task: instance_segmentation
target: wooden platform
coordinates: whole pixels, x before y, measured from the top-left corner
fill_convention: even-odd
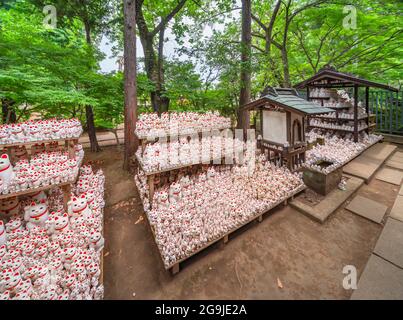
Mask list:
[[[369,148],[359,156],[349,163],[343,168],[343,172],[356,177],[363,179],[368,184],[378,170],[383,164],[391,155],[395,151],[397,147],[386,143],[379,143]]]
[[[268,213],[268,212],[282,203],[287,206],[288,200],[294,198],[294,196],[306,189],[306,186],[301,186],[292,192],[289,197],[285,198],[279,200],[263,212],[256,214],[251,217],[245,222],[235,227],[224,234],[220,236],[215,239],[210,241],[192,253],[188,256],[183,258],[168,266],[165,266],[162,253],[155,239],[155,233],[152,226],[150,222],[147,214],[144,214],[147,218],[148,223],[152,232],[154,241],[157,246],[162,261],[166,270],[170,270],[173,275],[179,272],[180,268],[180,263],[190,258],[196,254],[200,252],[214,244],[220,241],[225,245],[229,240],[229,236],[236,231],[241,228],[255,220],[261,222],[264,214]]]

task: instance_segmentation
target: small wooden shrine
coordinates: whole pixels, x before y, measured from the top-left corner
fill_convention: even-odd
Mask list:
[[[397,89],[387,85],[367,80],[362,79],[350,74],[338,72],[333,66],[326,65],[316,74],[310,78],[300,83],[295,85],[295,89],[306,89],[307,99],[309,101],[317,102],[318,105],[327,107],[332,109],[332,113],[327,116],[323,117],[310,116],[308,120],[308,126],[312,128],[318,128],[334,132],[347,133],[352,133],[355,142],[358,142],[358,136],[360,132],[365,131],[368,133],[376,126],[373,116],[369,114],[369,88],[371,87],[395,92],[399,91]],[[364,106],[360,107],[359,96],[359,88],[365,88],[365,101]],[[348,94],[340,95],[337,89],[353,89],[351,100],[348,96]]]
[[[295,89],[287,88],[278,88],[268,87],[263,92],[260,98],[243,106],[241,112],[254,112],[256,121],[255,129],[259,142],[258,144],[263,151],[268,153],[269,160],[285,165],[291,170],[295,170],[299,168],[305,160],[306,143],[305,138],[305,118],[309,115],[328,113],[332,111],[331,109],[319,106],[300,97]]]

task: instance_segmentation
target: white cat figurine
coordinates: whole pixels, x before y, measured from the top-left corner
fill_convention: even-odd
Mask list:
[[[9,156],[6,154],[2,154],[0,158],[0,177],[4,186],[6,186],[14,179],[15,175],[13,168],[10,162]]]
[[[94,248],[97,252],[99,252],[103,249],[104,245],[104,239],[101,233],[96,231],[92,231],[90,237],[90,245],[89,243],[90,248]]]
[[[28,222],[26,226],[28,230],[31,230],[33,227],[38,226],[45,227],[45,224],[49,217],[49,213],[48,208],[44,199],[38,204],[37,205],[34,201],[28,206],[24,208],[25,213],[24,216],[24,220]]]
[[[70,216],[74,219],[78,217],[79,216],[83,216],[84,218],[88,218],[93,216],[92,211],[89,206],[87,200],[87,198],[85,194],[83,194],[79,197],[73,197],[71,201],[68,204],[68,212]]]

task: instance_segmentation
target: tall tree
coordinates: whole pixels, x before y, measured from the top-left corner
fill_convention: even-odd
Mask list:
[[[135,0],[124,0],[124,72],[125,108],[125,114],[124,125],[125,141],[124,164],[124,169],[129,170],[131,157],[135,152],[138,146],[138,140],[135,135],[134,132],[136,126],[137,116],[137,97],[136,74],[136,13]]]
[[[251,23],[252,19],[251,12],[251,0],[242,0],[242,25],[241,48],[241,82],[240,99],[239,108],[241,108],[250,101],[251,95]],[[247,112],[241,112],[239,109],[238,115],[238,128],[247,127],[249,123],[249,118]]]
[[[153,23],[152,29],[150,29],[147,22],[145,13],[150,13],[146,11],[144,4],[145,0],[136,0],[136,19],[138,30],[144,53],[145,68],[148,79],[154,84],[155,88],[151,91],[150,96],[154,111],[163,112],[168,110],[169,104],[169,98],[165,95],[163,60],[164,33],[169,23],[179,12],[184,6],[187,0],[182,0],[174,1],[174,7],[169,7],[165,0],[163,3],[163,9],[156,10],[165,13],[165,15],[159,17],[159,21],[155,27]],[[155,42],[157,42],[157,54],[155,47]],[[159,4],[151,3],[154,7]],[[154,40],[158,35],[158,41]],[[165,8],[169,8],[167,12]]]
[[[78,19],[83,23],[86,42],[90,45],[94,44],[92,34],[100,34],[105,27],[107,18],[112,9],[111,5],[113,1],[109,0],[56,0],[54,4],[57,10],[58,17],[64,17],[65,19],[59,19],[58,23],[65,25],[72,22],[74,19]],[[101,151],[97,140],[95,127],[93,106],[89,105],[85,105],[86,113],[86,122],[88,135],[89,135],[91,151],[96,152]],[[41,8],[49,2],[46,0],[31,0],[32,3]]]

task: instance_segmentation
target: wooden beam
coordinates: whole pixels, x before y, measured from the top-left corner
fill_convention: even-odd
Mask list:
[[[354,88],[354,142],[358,142],[358,85],[355,85]]]
[[[368,114],[366,121],[368,127],[369,129],[369,87],[367,86],[365,90],[365,105],[367,116]],[[368,131],[369,133],[369,130]]]
[[[75,140],[70,140],[66,141],[67,143],[68,155],[70,159],[74,159],[75,157]]]
[[[148,177],[149,191],[149,198],[150,208],[152,208],[154,193],[154,179],[155,175],[153,174]]]
[[[291,140],[291,113],[292,112],[288,111],[286,113],[286,124],[287,136],[287,140],[290,146],[293,144]]]
[[[67,211],[68,213],[68,203],[70,199],[71,191],[71,185],[69,184],[62,186],[63,198],[63,207],[66,213]]]

